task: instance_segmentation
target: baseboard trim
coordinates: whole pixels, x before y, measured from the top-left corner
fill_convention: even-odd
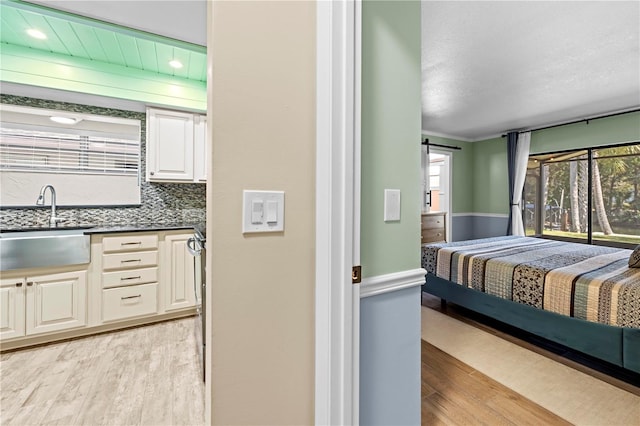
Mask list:
[[[425,283],[426,270],[422,268],[415,269],[386,274],[362,279],[360,286],[360,298],[378,295],[395,291],[421,285]]]
[[[15,338],[14,340],[0,342],[0,353],[34,346],[38,346],[66,341],[97,334],[135,327],[142,326],[164,321],[177,319],[190,316],[194,316],[197,312],[195,307],[188,308],[150,316],[122,320],[95,326],[87,326],[75,329],[52,332],[39,335]]]

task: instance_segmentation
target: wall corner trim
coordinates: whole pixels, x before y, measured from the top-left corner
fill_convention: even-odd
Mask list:
[[[408,270],[370,277],[362,279],[360,286],[360,298],[378,295],[391,292],[416,286],[424,284],[425,280],[426,270],[421,267],[416,269]]]

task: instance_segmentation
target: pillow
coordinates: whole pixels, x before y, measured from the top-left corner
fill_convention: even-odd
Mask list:
[[[636,268],[640,268],[640,245],[638,245],[633,251],[629,259],[629,267]]]

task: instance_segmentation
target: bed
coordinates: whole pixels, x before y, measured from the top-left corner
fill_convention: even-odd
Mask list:
[[[507,236],[449,243],[423,244],[422,249],[422,267],[428,271],[423,290],[449,301],[578,351],[603,360],[636,373],[640,373],[640,268],[629,268],[628,263],[631,250],[573,243],[528,237]]]

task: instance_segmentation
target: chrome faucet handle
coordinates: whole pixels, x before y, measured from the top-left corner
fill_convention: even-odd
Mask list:
[[[49,222],[50,227],[56,227],[58,223],[67,221],[68,219],[66,218],[50,216],[49,221]]]

